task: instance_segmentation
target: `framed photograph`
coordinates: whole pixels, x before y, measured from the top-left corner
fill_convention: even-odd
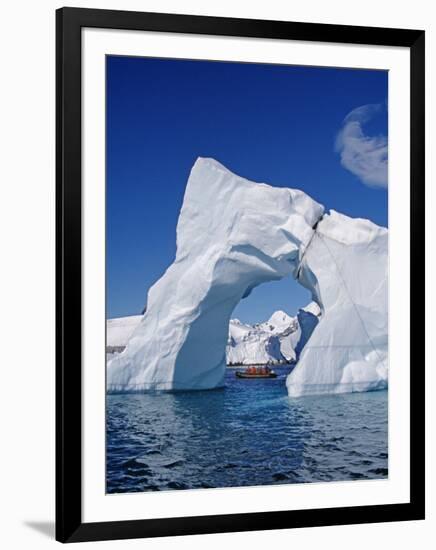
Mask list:
[[[67,542],[424,519],[424,31],[70,8],[57,10],[57,468],[56,539]]]

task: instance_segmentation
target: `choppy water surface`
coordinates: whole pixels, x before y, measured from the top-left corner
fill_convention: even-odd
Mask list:
[[[290,369],[284,367],[274,368],[279,374],[278,379],[256,380],[236,380],[234,369],[227,369],[225,389],[195,392],[107,395],[107,492],[111,493],[309,482],[386,478],[388,473],[387,426],[387,391],[330,396],[288,399],[284,380]]]

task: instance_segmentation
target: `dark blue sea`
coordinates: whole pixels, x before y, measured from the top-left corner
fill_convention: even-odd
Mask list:
[[[277,367],[278,379],[240,380],[235,377],[235,369],[227,369],[225,389],[211,391],[107,395],[107,493],[113,493],[221,487],[229,487],[387,478],[388,472],[388,392],[384,391],[288,399],[285,382],[290,367]]]

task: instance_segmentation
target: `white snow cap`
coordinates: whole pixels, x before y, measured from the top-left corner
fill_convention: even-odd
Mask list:
[[[293,319],[293,318],[288,315],[288,314],[281,310],[278,310],[272,314],[268,321],[267,320],[268,324],[275,326],[287,325],[291,323]]]

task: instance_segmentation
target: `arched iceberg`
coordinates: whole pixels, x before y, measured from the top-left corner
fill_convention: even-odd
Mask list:
[[[149,291],[146,312],[131,336],[125,350],[107,363],[107,389],[111,392],[123,391],[209,389],[223,386],[226,363],[225,355],[230,317],[235,306],[259,284],[291,275],[310,290],[321,311],[321,317],[287,382],[289,395],[378,389],[387,383],[387,230],[364,220],[354,220],[336,213],[324,216],[324,208],[302,191],[251,182],[232,173],[213,159],[199,158],[193,167],[187,185],[177,227],[177,253],[173,263]]]

